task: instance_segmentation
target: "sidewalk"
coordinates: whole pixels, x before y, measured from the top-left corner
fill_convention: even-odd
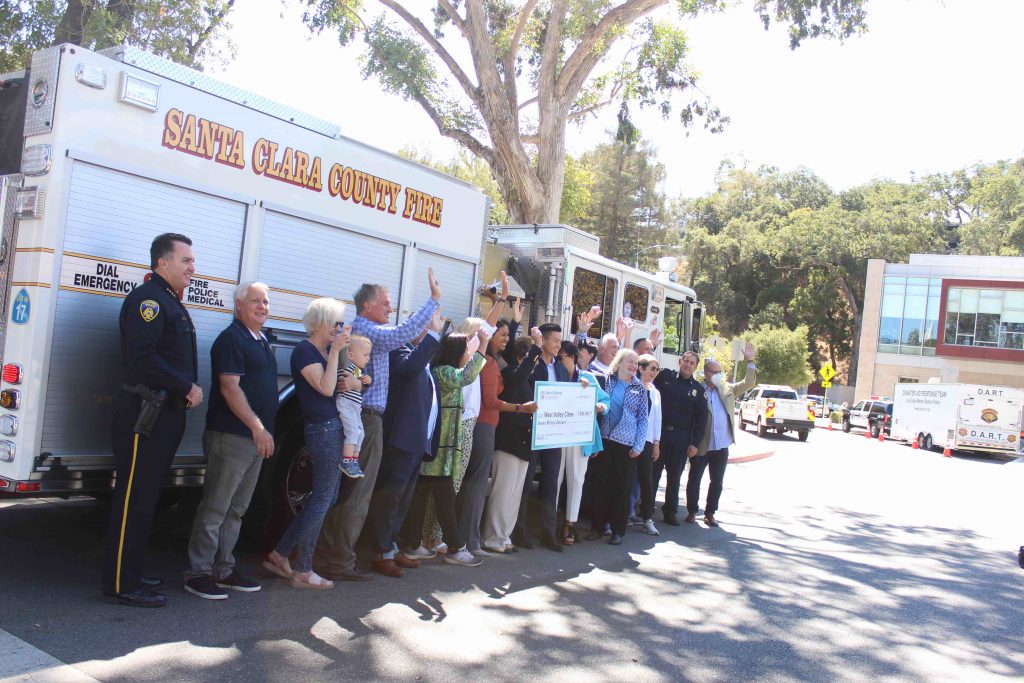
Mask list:
[[[5,655],[0,662],[0,683],[97,683],[94,679],[7,632],[0,628],[0,649]]]

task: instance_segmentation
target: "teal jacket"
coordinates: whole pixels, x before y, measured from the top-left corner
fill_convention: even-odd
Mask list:
[[[598,405],[603,405],[605,413],[610,409],[610,397],[607,393],[601,386],[594,375],[588,371],[578,371],[578,378],[585,378],[596,390],[596,401]],[[600,431],[596,413],[595,412],[594,427],[594,440],[589,444],[584,444],[581,448],[583,455],[587,457],[592,457],[603,450],[603,442]]]

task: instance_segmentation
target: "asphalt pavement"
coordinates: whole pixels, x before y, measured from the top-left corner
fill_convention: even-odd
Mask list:
[[[1024,542],[1024,464],[1002,458],[950,457],[818,428],[804,444],[791,437],[741,435],[734,456],[766,455],[729,465],[717,530],[699,524],[670,527],[655,519],[663,535],[651,538],[631,527],[620,547],[590,540],[557,553],[542,549],[487,559],[480,568],[454,567],[435,560],[399,579],[382,577],[324,592],[298,591],[260,569],[257,553],[241,553],[241,570],[264,581],[264,590],[212,603],[185,593],[180,586],[186,542],[172,508],[160,518],[154,537],[150,571],[166,578],[169,607],[142,611],[99,601],[99,577],[106,518],[104,506],[92,500],[0,502],[1,648],[0,680],[201,681],[477,680],[590,681],[962,681],[1019,680],[1024,676],[1024,571],[1016,566],[1016,548]]]

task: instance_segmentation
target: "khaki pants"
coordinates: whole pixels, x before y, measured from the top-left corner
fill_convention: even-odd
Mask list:
[[[495,450],[493,460],[494,476],[484,515],[482,547],[502,548],[511,543],[511,533],[515,527],[519,512],[521,497],[529,462],[501,450]]]

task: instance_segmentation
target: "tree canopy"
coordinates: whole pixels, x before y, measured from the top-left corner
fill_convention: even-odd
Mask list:
[[[684,22],[702,13],[724,11],[733,4],[724,0],[524,0],[438,0],[436,4],[413,5],[394,0],[303,0],[305,22],[313,31],[335,30],[342,45],[361,37],[365,44],[363,76],[376,79],[385,90],[417,103],[445,136],[455,140],[490,166],[514,222],[557,223],[565,178],[566,126],[581,122],[607,106],[619,105],[621,130],[628,132],[630,107],[653,107],[666,117],[676,115],[684,126],[700,121],[711,131],[719,130],[727,118],[697,87],[697,73],[690,63]],[[796,48],[806,39],[819,37],[846,38],[865,29],[864,0],[753,0],[753,10],[766,28],[775,23],[787,26],[790,46]]]
[[[228,37],[230,26],[226,20],[236,0],[32,0],[0,0],[0,34],[6,37],[0,45],[0,73],[27,67],[31,53],[54,44],[71,43],[91,49],[100,49],[121,44],[133,45],[185,65],[201,69],[205,64],[227,58],[232,50]]]

